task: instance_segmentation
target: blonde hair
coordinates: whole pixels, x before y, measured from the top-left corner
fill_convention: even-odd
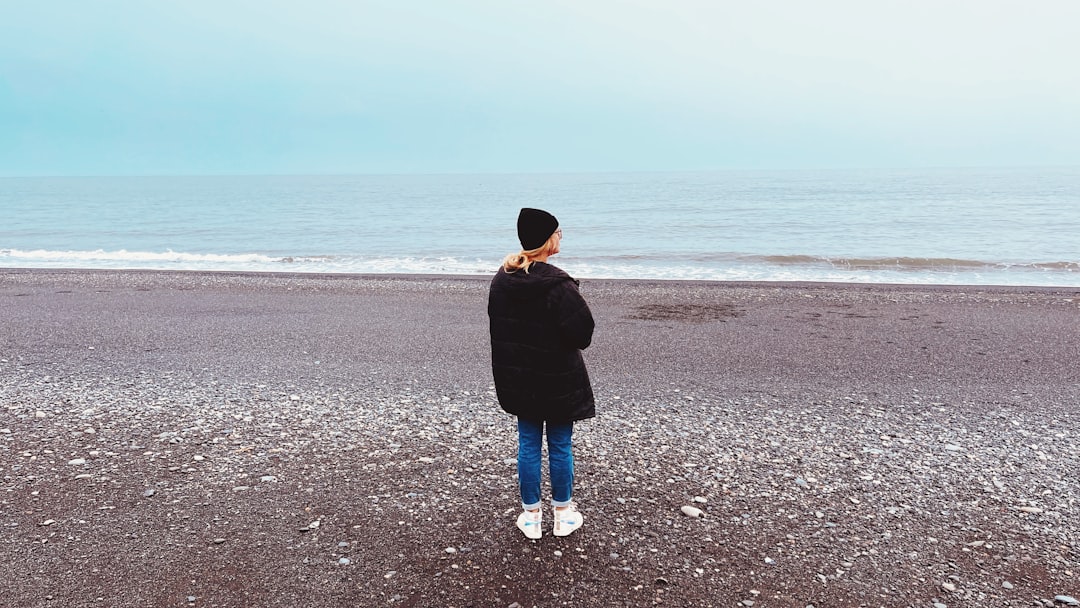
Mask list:
[[[503,270],[510,273],[523,269],[527,275],[532,264],[539,258],[552,255],[556,248],[556,240],[558,237],[558,231],[555,231],[541,247],[530,250],[522,250],[516,253],[512,253],[506,256],[502,264]]]

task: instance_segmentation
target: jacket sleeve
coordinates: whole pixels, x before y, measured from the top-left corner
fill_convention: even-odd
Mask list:
[[[561,340],[565,346],[575,349],[585,349],[590,345],[595,326],[595,322],[588,306],[574,282],[568,280],[559,285],[553,292],[553,307],[557,317],[558,329]]]

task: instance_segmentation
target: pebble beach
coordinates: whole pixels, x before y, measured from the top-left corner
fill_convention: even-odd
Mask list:
[[[919,607],[1080,605],[1080,292],[1077,288],[587,280],[580,287],[598,322],[593,344],[585,353],[597,397],[597,418],[575,426],[576,499],[586,525],[566,539],[550,536],[530,542],[516,530],[515,422],[498,408],[491,380],[484,277],[0,269],[0,607],[193,606],[433,606],[523,608],[534,606]]]

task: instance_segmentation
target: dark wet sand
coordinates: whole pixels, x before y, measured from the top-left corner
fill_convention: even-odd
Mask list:
[[[546,537],[538,546],[519,538],[513,528],[512,437],[490,396],[485,278],[0,270],[0,606],[512,605],[733,605],[746,598],[761,606],[958,605],[1032,605],[1033,600],[1076,592],[1078,505],[1064,498],[1034,514],[1015,510],[1048,497],[1078,495],[1075,434],[1080,398],[1080,289],[586,280],[581,288],[597,319],[596,339],[585,355],[598,395],[598,417],[581,436],[583,534],[571,545]],[[786,540],[773,519],[739,530],[740,513],[784,505],[813,522],[815,512],[870,526],[848,509],[872,506],[877,487],[860,490],[858,473],[820,465],[840,479],[800,510],[785,502],[810,496],[794,484],[757,504],[751,487],[806,474],[807,450],[837,446],[839,468],[873,440],[887,447],[860,457],[888,459],[894,439],[937,437],[948,447],[984,430],[987,436],[964,447],[969,461],[950,478],[912,487],[885,481],[899,492],[944,492],[957,503],[1017,488],[995,504],[997,523],[983,527],[1017,546],[964,569],[959,582],[948,578],[950,565],[970,557],[978,514],[934,528],[932,503],[901,525],[916,532],[897,555],[923,554],[909,566],[884,559],[892,533],[877,528],[814,546],[793,530]],[[1025,461],[1040,454],[1051,464],[1002,482],[978,479],[983,463]],[[656,444],[634,445],[655,435],[670,471],[629,489],[625,471],[655,455]],[[801,452],[779,454],[772,468],[693,464],[697,447],[732,463],[767,462],[755,449],[784,451],[789,443]],[[708,516],[697,531],[677,511],[695,495],[708,496]],[[774,576],[754,549],[788,542],[799,559],[779,560]],[[1003,421],[1022,419],[1041,426],[1019,435]],[[901,498],[882,497],[873,526]],[[917,544],[929,537],[951,544],[952,553]],[[860,538],[886,543],[873,551],[853,551]],[[435,471],[412,471],[419,458],[435,458]],[[794,438],[820,424],[821,441]],[[658,549],[634,558],[633,543]],[[298,531],[316,518],[323,522],[319,530]],[[460,444],[445,429],[461,424]],[[1001,429],[979,428],[1000,417]]]

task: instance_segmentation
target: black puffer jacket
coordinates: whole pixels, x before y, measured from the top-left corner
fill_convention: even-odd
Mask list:
[[[595,416],[594,396],[581,351],[590,345],[594,328],[594,320],[588,306],[579,292],[577,282],[563,271],[549,264],[536,261],[526,274],[523,270],[512,273],[500,269],[491,283],[488,305],[491,338],[493,375],[500,406],[509,413],[530,420],[560,422],[578,421]]]

